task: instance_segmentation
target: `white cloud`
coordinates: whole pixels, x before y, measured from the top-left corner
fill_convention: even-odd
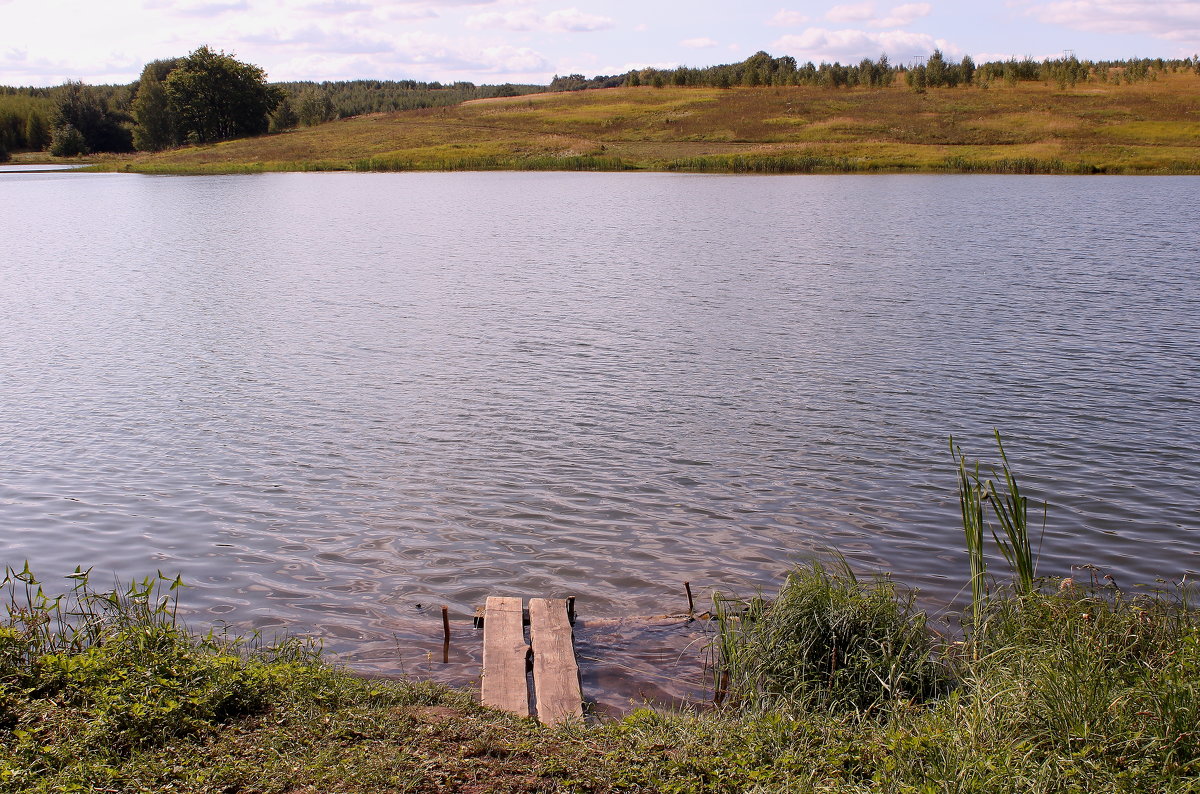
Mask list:
[[[681,46],[700,49],[716,47],[720,44],[713,39],[704,37],[692,38],[686,39],[680,42]]]
[[[949,57],[959,57],[963,52],[960,48],[945,40],[935,38],[929,34],[900,31],[886,31],[880,32],[857,29],[845,29],[833,30],[811,26],[799,34],[783,36],[772,44],[775,49],[794,56],[800,61],[852,63],[865,58],[876,58],[886,52],[893,62],[907,62],[911,57],[929,55],[936,47]]]
[[[886,16],[869,20],[868,24],[872,27],[879,28],[899,28],[908,26],[917,19],[928,16],[932,11],[932,5],[928,3],[909,3],[893,7]]]
[[[930,15],[934,7],[928,2],[908,3],[895,6],[883,14],[877,13],[875,2],[868,2],[833,6],[825,15],[827,21],[842,23],[862,23],[874,28],[901,28],[909,25],[916,20]]]
[[[640,33],[649,31],[649,27],[646,23],[641,23],[634,26],[633,30]]]
[[[315,2],[302,6],[302,10],[325,14],[336,14],[340,15],[372,11],[372,5],[354,0],[325,0],[321,2]]]
[[[799,12],[784,9],[780,9],[768,22],[769,25],[779,27],[792,27],[801,25],[810,21],[811,18]]]
[[[1056,24],[1082,31],[1102,33],[1137,33],[1177,42],[1200,42],[1200,4],[1194,0],[1054,0],[1050,2],[1034,2],[1024,13],[1044,23]]]
[[[489,30],[532,31],[556,33],[571,32],[590,32],[611,28],[616,24],[612,18],[585,13],[576,8],[557,10],[544,15],[531,8],[520,8],[507,11],[489,11],[467,17],[466,24],[469,28]]]
[[[875,16],[875,6],[873,2],[862,2],[862,3],[835,5],[825,14],[826,20],[833,22],[865,22]]]
[[[160,10],[179,15],[201,17],[210,17],[232,12],[248,10],[248,0],[149,0],[144,7],[151,10]]]
[[[315,53],[374,54],[391,52],[394,46],[389,40],[375,35],[359,34],[347,29],[330,30],[315,26],[308,26],[289,32],[271,30],[263,33],[245,34],[241,37],[242,41],[254,44],[300,48],[306,51]]]

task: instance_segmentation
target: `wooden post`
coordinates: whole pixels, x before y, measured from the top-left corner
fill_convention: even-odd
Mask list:
[[[691,615],[694,613],[694,600],[689,581],[685,581],[684,586],[688,601],[688,614]]]

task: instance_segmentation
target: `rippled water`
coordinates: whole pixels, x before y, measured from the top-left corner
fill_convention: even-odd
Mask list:
[[[488,594],[579,595],[581,615],[595,619],[679,611],[684,579],[700,590],[771,588],[788,565],[823,546],[835,546],[862,568],[887,568],[938,605],[953,600],[965,581],[949,433],[971,453],[992,457],[991,428],[1000,428],[1031,496],[1050,500],[1041,571],[1065,575],[1076,564],[1104,565],[1123,585],[1176,577],[1200,568],[1200,389],[1197,178],[910,176],[764,178],[585,174],[292,174],[216,177],[0,173],[0,517],[6,562],[28,559],[48,577],[82,565],[128,577],[160,569],[184,574],[191,620],[319,633],[333,650],[366,667],[438,673],[440,603],[464,620]],[[462,628],[448,671],[468,676],[477,638]],[[610,623],[599,623],[582,641],[617,642]]]

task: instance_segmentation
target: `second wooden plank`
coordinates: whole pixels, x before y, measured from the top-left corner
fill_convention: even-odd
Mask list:
[[[534,679],[535,697],[538,717],[543,723],[552,725],[570,721],[583,721],[582,698],[578,666],[573,647],[573,633],[568,617],[566,599],[530,599],[530,633],[534,664]]]

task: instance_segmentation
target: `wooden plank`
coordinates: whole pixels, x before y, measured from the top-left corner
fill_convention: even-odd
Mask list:
[[[534,687],[538,718],[545,724],[552,725],[570,721],[583,721],[582,696],[578,666],[573,647],[573,634],[568,616],[566,599],[530,599],[530,628],[534,665]]]
[[[485,610],[484,631],[483,666],[481,678],[481,700],[484,705],[526,717],[530,715],[527,676],[527,661],[530,648],[524,639],[522,599],[513,597],[492,597],[487,598]]]

